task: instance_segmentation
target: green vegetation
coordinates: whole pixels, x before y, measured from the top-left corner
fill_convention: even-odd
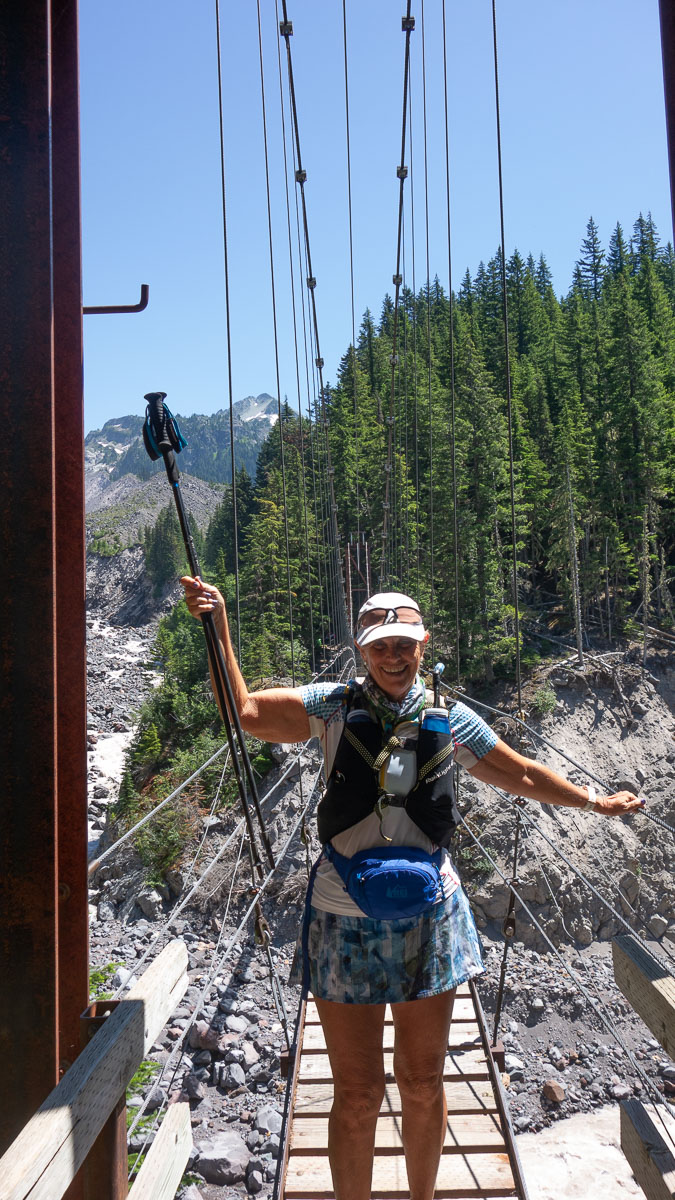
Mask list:
[[[530,710],[535,717],[541,718],[549,714],[554,711],[556,703],[556,693],[550,682],[536,690],[530,702]]]
[[[91,1001],[98,1000],[106,1000],[112,998],[112,993],[105,990],[107,985],[119,967],[124,966],[123,962],[110,962],[101,967],[97,968],[91,970],[89,976],[89,992]]]

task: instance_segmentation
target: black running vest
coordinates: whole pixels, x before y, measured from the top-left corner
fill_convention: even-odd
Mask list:
[[[317,810],[319,839],[324,844],[340,833],[361,821],[375,809],[380,799],[387,800],[379,784],[379,769],[382,753],[388,743],[379,722],[371,718],[361,691],[356,689],[349,705],[347,716],[356,709],[366,710],[370,719],[345,723],[325,792]],[[437,846],[448,846],[459,820],[456,806],[453,773],[454,741],[452,735],[424,728],[421,722],[416,745],[417,763],[417,781],[407,796],[393,803],[404,808],[411,819]]]

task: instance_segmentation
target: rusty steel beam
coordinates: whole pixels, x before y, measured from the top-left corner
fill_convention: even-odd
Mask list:
[[[3,439],[0,457],[0,542],[3,558],[0,634],[0,773],[3,801],[0,811],[0,1052],[3,1064],[0,1088],[0,1152],[4,1150],[56,1083],[61,1059],[68,1061],[78,1043],[83,979],[86,999],[86,877],[78,840],[86,826],[86,742],[84,724],[84,576],[80,526],[82,519],[81,452],[75,443],[82,438],[82,410],[79,257],[79,200],[77,135],[70,130],[77,111],[76,42],[66,0],[5,0],[0,7],[0,156],[4,177],[0,193],[0,417]],[[60,919],[57,896],[60,881],[64,900]],[[59,831],[63,874],[58,869]],[[59,790],[64,806],[59,825]],[[59,955],[64,985],[59,990]]]
[[[671,213],[673,221],[673,228],[675,232],[675,0],[659,0],[664,87],[671,196]]]
[[[58,968],[59,976],[59,1068],[62,1073],[72,1062],[80,1049],[80,1015],[88,1004],[87,762],[86,749],[86,665],[83,378],[78,63],[78,0],[52,0],[52,149],[54,280],[54,356],[56,585],[57,721]]]

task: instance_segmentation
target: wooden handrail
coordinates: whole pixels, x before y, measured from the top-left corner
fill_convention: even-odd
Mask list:
[[[176,939],[167,946],[136,983],[43,1103],[0,1160],[0,1179],[2,1183],[2,1200],[60,1200],[82,1164],[106,1120],[147,1052],[188,988],[187,952],[184,942]]]
[[[170,1106],[128,1195],[128,1200],[173,1200],[183,1174],[192,1145],[192,1132],[190,1120],[190,1108],[188,1103],[180,1102]]]

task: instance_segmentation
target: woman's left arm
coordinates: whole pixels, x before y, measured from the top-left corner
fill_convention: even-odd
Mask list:
[[[469,771],[478,780],[495,786],[513,794],[534,799],[544,804],[551,804],[584,810],[589,798],[588,788],[575,785],[546,766],[519,754],[499,739],[495,746],[484,755]],[[593,811],[605,815],[624,815],[643,807],[644,803],[628,790],[607,796],[597,796]]]

